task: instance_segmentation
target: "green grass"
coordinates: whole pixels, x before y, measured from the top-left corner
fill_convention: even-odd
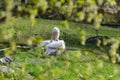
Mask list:
[[[12,29],[15,30],[16,33],[20,32],[21,33],[19,36],[13,37],[15,38],[9,41],[13,41],[12,40],[17,42],[26,43],[26,41],[29,37],[33,36],[38,37],[42,36],[43,39],[49,39],[50,37],[52,28],[55,26],[59,27],[62,32],[61,31],[61,36],[60,38],[65,40],[67,47],[71,48],[71,47],[75,49],[73,50],[67,50],[65,54],[54,56],[44,58],[46,59],[40,58],[42,56],[41,51],[39,48],[35,48],[28,50],[24,51],[26,50],[17,49],[12,55],[14,59],[13,63],[11,64],[7,64],[5,65],[9,66],[16,71],[12,74],[7,74],[4,76],[8,79],[15,80],[24,80],[28,80],[28,74],[32,75],[34,78],[31,80],[119,80],[120,78],[120,68],[119,64],[113,64],[109,61],[108,56],[106,56],[108,52],[108,47],[99,47],[89,44],[84,46],[80,45],[80,39],[79,41],[80,35],[80,31],[85,29],[87,38],[96,35],[95,32],[94,26],[89,24],[77,23],[71,22],[69,23],[70,27],[69,28],[71,29],[68,29],[61,25],[61,23],[62,21],[51,20],[41,19],[37,19],[35,26],[33,26],[31,31],[30,32],[30,27],[31,25],[29,19],[25,19],[19,18],[14,22],[7,24],[1,24],[0,26],[0,30]],[[109,38],[116,37],[120,37],[120,29],[105,27],[101,26],[101,28],[99,30],[99,35],[106,36],[111,37]],[[2,75],[0,75],[1,80],[3,79]],[[33,35],[35,34],[39,34],[37,36]],[[63,34],[64,31],[67,34]],[[79,27],[80,29],[80,30],[78,29]]]
[[[16,63],[17,64],[13,66],[16,68],[18,68],[22,70],[23,67],[25,72],[24,74],[26,74],[28,73],[35,77],[34,80],[45,80],[43,79],[52,80],[82,80],[86,79],[91,80],[96,80],[102,78],[104,78],[101,80],[119,80],[120,78],[120,74],[119,72],[120,68],[118,64],[111,64],[108,59],[98,59],[98,56],[97,56],[92,53],[88,52],[88,54],[85,54],[85,51],[67,51],[65,54],[61,55],[54,56],[45,58],[45,59],[40,58],[35,56],[40,54],[36,49],[32,49],[28,51],[26,51],[18,52],[13,55],[14,59],[14,63]],[[16,75],[18,76],[15,76],[17,80],[20,80],[20,76]],[[15,74],[22,73],[22,71],[21,71]],[[27,75],[23,76],[23,78]],[[37,52],[38,54],[36,54]],[[26,80],[25,78],[24,80]]]
[[[19,37],[18,35],[16,41],[19,42],[26,43],[25,41],[31,36],[35,36],[34,34],[38,34],[37,36],[41,36],[45,39],[50,39],[51,32],[52,28],[56,26],[60,28],[61,32],[61,36],[60,39],[63,39],[67,42],[65,43],[74,44],[79,44],[80,42],[79,37],[80,39],[80,31],[83,30],[86,32],[86,36],[87,38],[92,36],[96,36],[96,33],[93,25],[88,24],[78,23],[71,22],[69,23],[70,29],[66,29],[65,26],[61,25],[61,22],[63,21],[58,21],[54,20],[54,21],[42,19],[37,19],[37,21],[35,25],[35,26],[31,27],[31,25],[30,21],[28,20],[30,19],[23,19],[21,18],[17,20],[13,23],[10,23],[6,25],[4,25],[4,24],[0,26],[0,29],[4,27],[5,29],[5,27],[8,28],[14,28],[16,33],[20,32],[21,34]],[[120,29],[110,28],[101,26],[101,28],[99,30],[99,35],[103,36],[107,36],[111,38],[112,37],[120,37]],[[31,28],[31,29],[30,31],[30,26]],[[80,30],[77,29],[80,28]],[[66,33],[63,33],[64,32]]]
[[[26,42],[31,36],[36,37],[41,37],[41,35],[44,40],[49,39],[50,39],[51,33],[52,28],[55,26],[59,27],[61,31],[61,34],[60,39],[63,39],[66,43],[67,46],[72,47],[70,46],[74,47],[86,49],[86,48],[92,50],[90,49],[95,50],[93,49],[97,50],[100,50],[100,48],[103,52],[105,49],[103,48],[90,45],[85,46],[81,46],[80,37],[81,37],[80,35],[80,31],[83,30],[86,32],[86,36],[87,38],[92,36],[96,36],[96,33],[93,25],[80,23],[69,22],[70,29],[65,28],[65,26],[61,25],[62,21],[53,20],[51,21],[52,20],[41,19],[37,19],[36,23],[32,28],[31,25],[30,20],[28,19],[17,18],[15,22],[3,25],[1,25],[0,29],[7,28],[11,28],[15,30],[16,34],[20,34],[14,38],[14,41],[22,43],[26,43]],[[115,37],[120,37],[120,29],[116,28],[107,27],[105,26],[101,26],[101,28],[99,30],[99,35],[103,36],[107,36],[111,38],[113,37],[117,38]],[[34,34],[38,34],[39,35],[34,35]],[[30,29],[31,26],[31,31]],[[108,50],[107,48],[106,50]]]

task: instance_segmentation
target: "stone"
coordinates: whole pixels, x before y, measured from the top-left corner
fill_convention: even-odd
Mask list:
[[[8,72],[12,73],[16,72],[12,69],[6,66],[2,66],[0,67],[1,73],[7,73]]]
[[[12,56],[8,56],[6,57],[0,58],[0,62],[3,63],[9,63],[9,64],[13,61]]]

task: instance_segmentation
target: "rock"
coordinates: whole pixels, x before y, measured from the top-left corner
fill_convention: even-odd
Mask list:
[[[9,67],[6,66],[2,66],[0,67],[1,73],[8,73],[6,72],[14,73],[15,71],[14,70],[9,68]]]
[[[103,8],[104,12],[111,13],[117,13],[118,12],[117,7],[117,5],[116,4],[112,5],[108,5],[107,3],[103,5]]]
[[[5,63],[9,63],[9,64],[13,61],[12,56],[8,56],[6,57],[0,58],[0,62]]]
[[[27,77],[28,75],[28,80],[30,80],[34,78],[32,75],[28,74]]]

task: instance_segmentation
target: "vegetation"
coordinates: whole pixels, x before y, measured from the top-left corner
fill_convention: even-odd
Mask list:
[[[70,29],[66,29],[61,23],[63,23],[63,21],[50,20],[42,19],[38,19],[32,32],[33,34],[36,38],[39,37],[43,36],[44,39],[47,39],[51,36],[46,34],[51,34],[51,30],[53,26],[57,26],[61,29],[59,30],[66,32],[66,35],[63,35],[63,32],[61,32],[61,38],[62,38],[66,41],[67,45],[67,49],[72,47],[73,50],[67,50],[65,54],[55,56],[47,57],[44,59],[40,57],[44,54],[41,54],[41,49],[39,48],[35,48],[25,51],[26,50],[17,49],[12,55],[14,59],[14,60],[12,64],[8,64],[6,65],[15,70],[15,73],[9,73],[3,76],[7,77],[5,78],[21,80],[21,77],[26,80],[29,79],[37,80],[48,79],[48,80],[55,79],[59,79],[66,80],[68,79],[73,80],[73,79],[77,80],[89,79],[93,80],[100,79],[106,80],[107,79],[112,79],[116,80],[120,78],[119,75],[119,64],[111,64],[107,55],[109,49],[106,47],[96,47],[95,45],[86,45],[84,46],[80,45],[80,41],[79,37],[80,35],[79,30],[85,30],[86,32],[86,36],[88,37],[97,35],[95,33],[95,31],[92,25],[86,24],[80,23],[82,24],[70,22],[69,25],[70,25]],[[19,30],[21,34],[21,38],[20,36],[15,37],[15,40],[18,42],[24,42],[28,39],[27,37],[31,36],[29,26],[30,26],[30,22],[26,19],[18,18],[20,19],[16,20],[17,22],[10,24],[3,24],[1,25],[1,29],[3,29],[2,27],[3,25],[5,29],[14,29],[15,31]],[[113,37],[118,37],[120,36],[119,31],[119,29],[112,28],[106,27],[102,27],[99,32],[99,35],[106,35],[112,38]],[[110,33],[112,30],[113,34]],[[39,35],[34,35],[34,34],[38,34]],[[2,77],[1,75],[1,79],[3,79]],[[72,45],[69,45],[67,44],[71,44]],[[107,49],[105,50],[104,48],[105,48]],[[73,41],[76,40],[78,41]]]
[[[25,80],[29,79],[28,76],[28,74],[35,78],[32,79],[35,80],[45,80],[43,79],[51,80],[56,79],[69,80],[67,79],[72,80],[74,79],[77,80],[89,79],[94,80],[98,79],[107,80],[112,79],[117,80],[120,78],[119,75],[120,75],[119,71],[120,69],[119,64],[112,64],[108,62],[107,56],[102,55],[101,58],[96,57],[96,55],[92,53],[85,51],[80,52],[79,50],[77,51],[67,51],[66,54],[61,55],[53,56],[43,59],[42,60],[39,56],[40,54],[37,49],[37,51],[35,50],[38,48],[27,51],[18,52],[13,55],[15,61],[14,61],[12,65],[7,65],[9,66],[15,70],[15,73],[6,75],[4,76],[10,79],[15,78],[13,79],[21,80],[22,77]],[[103,61],[102,59],[103,57]]]
[[[37,21],[34,27],[32,27],[32,32],[30,29],[30,25],[31,27],[30,21],[28,19],[18,18],[15,22],[6,24],[2,24],[0,29],[2,30],[11,29],[13,29],[14,34],[15,38],[15,42],[16,41],[19,43],[26,43],[25,41],[30,37],[35,37],[39,36],[40,38],[40,36],[45,39],[49,39],[50,37],[51,36],[47,34],[51,34],[51,31],[54,26],[55,26],[59,27],[61,31],[61,36],[59,37],[67,42],[67,44],[75,44],[79,45],[80,43],[80,31],[83,31],[83,29],[86,33],[86,38],[88,38],[92,36],[96,36],[96,32],[94,26],[90,24],[79,23],[69,22],[69,29],[68,29],[62,24],[66,21],[62,21],[52,20],[54,21],[43,19],[37,19]],[[101,29],[100,27],[98,34],[99,32],[99,35],[103,36],[107,36],[111,38],[116,38],[120,36],[120,34],[118,34],[120,30],[115,28],[108,28],[107,26],[105,27],[106,26],[101,26]],[[19,34],[19,36],[15,36],[17,35]],[[4,29],[3,28],[2,26],[4,26]],[[2,37],[0,40],[2,39],[3,41]],[[112,30],[112,35],[111,33]]]
[[[1,43],[8,43],[6,44],[1,44],[0,47],[2,48],[11,47],[6,49],[5,48],[1,54],[5,55],[3,56],[7,56],[11,55],[14,59],[12,63],[10,64],[2,64],[1,62],[0,66],[5,65],[14,70],[16,72],[5,71],[7,72],[2,72],[2,68],[1,70],[0,79],[3,80],[9,79],[14,80],[22,80],[20,79],[27,80],[45,80],[43,79],[50,80],[56,80],[60,79],[65,80],[71,79],[69,80],[83,80],[87,79],[94,80],[98,79],[99,80],[116,80],[120,79],[119,74],[120,76],[119,70],[120,54],[120,33],[119,35],[120,30],[118,29],[105,27],[101,26],[101,23],[104,18],[104,11],[100,9],[102,9],[103,8],[105,3],[109,9],[109,7],[115,7],[113,6],[117,4],[115,0],[25,0],[25,2],[20,0],[3,0],[0,4],[0,40]],[[63,54],[58,53],[57,55],[53,56],[47,56],[43,57],[44,53],[41,48],[42,47],[34,47],[28,50],[28,49],[24,50],[19,48],[15,48],[18,46],[18,43],[26,45],[31,47],[35,45],[36,44],[40,44],[43,40],[48,39],[50,38],[51,30],[54,26],[58,26],[60,28],[61,32],[61,39],[64,39],[66,43],[67,49],[67,51]],[[104,36],[104,35],[109,37],[110,39],[107,40],[103,39],[104,45],[100,46],[101,42],[100,39],[96,45],[88,44],[85,43],[86,39],[92,36],[96,36],[96,35],[95,31],[99,31],[99,35]],[[40,19],[42,18],[57,19],[57,22],[56,20],[52,20]],[[85,24],[81,22],[94,23],[92,24]],[[113,12],[110,12],[110,14],[114,14],[114,10]],[[114,20],[115,24],[118,22]],[[71,21],[79,22],[75,23]],[[61,20],[63,21],[58,21]]]

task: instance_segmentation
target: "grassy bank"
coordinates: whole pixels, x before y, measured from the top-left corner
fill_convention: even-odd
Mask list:
[[[31,50],[24,50],[18,49],[14,52],[12,53],[13,59],[14,59],[12,64],[5,64],[16,71],[14,72],[16,73],[8,73],[4,75],[0,75],[0,80],[6,79],[17,80],[119,80],[120,78],[120,68],[119,64],[114,64],[110,63],[108,56],[106,56],[108,52],[108,48],[102,47],[98,47],[91,45],[82,46],[81,47],[79,37],[80,39],[80,32],[81,30],[85,30],[87,38],[96,35],[95,32],[94,26],[89,24],[77,23],[69,22],[69,29],[65,28],[62,24],[61,26],[61,21],[52,20],[38,19],[35,25],[36,26],[31,27],[31,23],[30,23],[29,19],[24,19],[20,18],[14,22],[7,24],[1,24],[0,26],[0,30],[12,29],[15,34],[14,34],[19,36],[14,36],[12,40],[17,42],[26,43],[26,39],[27,40],[32,36],[37,37],[41,37],[41,35],[43,39],[49,39],[50,37],[52,28],[55,26],[59,27],[61,31],[61,39],[64,39],[67,44],[67,47],[75,47],[75,49],[71,50],[67,50],[65,54],[60,55],[43,58],[41,58],[42,55],[41,50],[39,47],[30,49]],[[120,37],[120,29],[114,28],[105,27],[101,26],[99,30],[99,35],[106,36],[111,37],[109,38],[116,37]],[[2,64],[0,64],[0,65],[4,65]]]
[[[1,24],[0,29],[3,29],[3,26],[5,30],[5,26],[7,28],[11,28],[15,30],[14,33],[15,31],[17,35],[18,34],[20,33],[20,35],[16,37],[16,41],[19,42],[25,43],[26,40],[31,36],[42,36],[44,40],[45,39],[49,39],[51,35],[51,32],[52,28],[56,26],[60,28],[61,32],[61,36],[60,39],[64,39],[66,43],[71,44],[79,44],[80,42],[79,37],[80,39],[80,31],[83,30],[86,32],[86,36],[87,38],[92,36],[96,36],[96,33],[93,25],[88,24],[78,23],[70,22],[69,25],[70,26],[68,30],[65,26],[61,25],[62,23],[62,21],[58,21],[54,20],[54,21],[42,19],[37,19],[36,23],[35,25],[31,27],[31,24],[29,19],[23,19],[21,18],[16,20],[12,23],[10,23],[6,25],[2,25]],[[105,27],[101,26],[101,28],[99,30],[99,35],[103,36],[114,37],[120,37],[120,29],[114,28]]]

